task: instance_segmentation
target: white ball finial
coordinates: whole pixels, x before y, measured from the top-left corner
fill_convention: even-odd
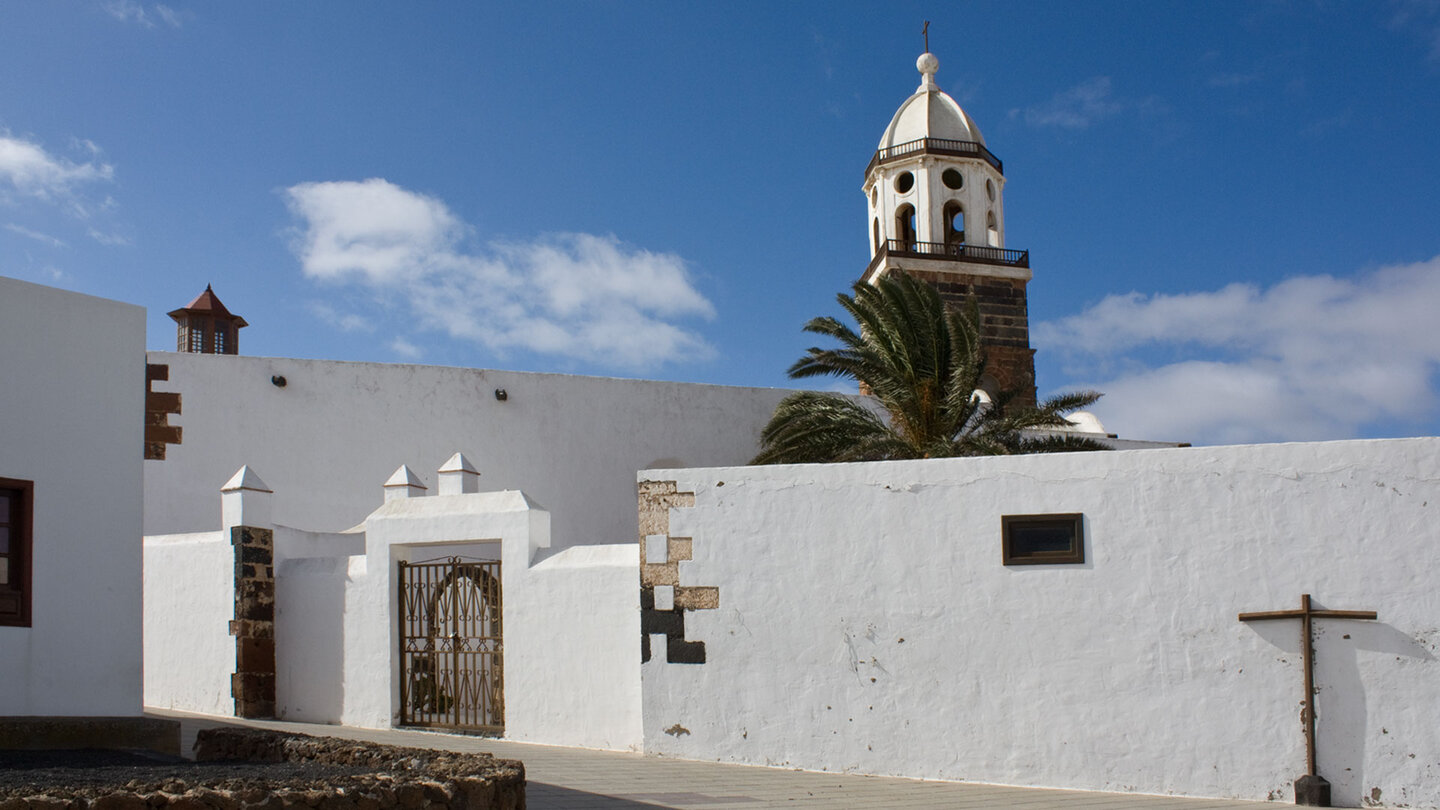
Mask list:
[[[939,63],[937,58],[932,53],[926,52],[919,56],[916,63],[917,70],[921,73],[927,76],[932,76],[938,71]]]

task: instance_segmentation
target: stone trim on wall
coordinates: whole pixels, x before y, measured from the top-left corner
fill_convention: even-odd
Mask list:
[[[169,381],[169,368],[167,364],[146,364],[145,393],[144,458],[148,460],[165,460],[167,444],[180,444],[182,440],[182,427],[169,425],[169,414],[181,414],[181,397],[180,393],[153,391],[152,384],[157,381]]]
[[[273,562],[273,530],[234,525],[231,530],[231,540],[234,551],[234,584],[235,596],[234,619],[229,625],[229,633],[236,638],[236,667],[231,679],[231,690],[235,705],[235,716],[245,718],[269,718],[275,715],[276,689],[275,642],[274,638],[275,590]]]
[[[719,588],[712,586],[690,586],[681,584],[680,563],[693,559],[693,538],[670,536],[669,513],[671,508],[689,508],[695,506],[694,492],[680,492],[676,481],[642,481],[638,487],[639,533],[641,570],[641,641],[642,663],[651,660],[651,635],[665,635],[665,659],[669,663],[703,664],[706,660],[705,642],[685,639],[684,615],[687,611],[716,609],[719,605]]]

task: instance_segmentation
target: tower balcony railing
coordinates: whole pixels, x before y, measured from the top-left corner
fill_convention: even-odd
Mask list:
[[[883,148],[877,151],[867,167],[866,176],[879,165],[919,154],[932,154],[983,159],[1003,175],[1003,162],[979,142],[954,140],[937,138],[923,138]]]
[[[1028,251],[959,243],[923,242],[887,239],[871,261],[866,271],[866,278],[886,256],[932,259],[946,261],[956,261],[1022,268],[1030,268]]]

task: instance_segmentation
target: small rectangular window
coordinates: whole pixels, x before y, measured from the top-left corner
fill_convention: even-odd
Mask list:
[[[1067,514],[1017,515],[1002,516],[1002,556],[1004,565],[1079,564],[1084,564],[1083,513]]]
[[[31,587],[31,525],[33,510],[33,482],[15,479],[0,478],[0,626],[30,626]]]
[[[216,354],[225,354],[225,330],[221,327],[217,327],[214,336],[214,350]]]

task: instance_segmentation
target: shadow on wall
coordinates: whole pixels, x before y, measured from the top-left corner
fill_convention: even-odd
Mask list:
[[[1360,667],[1361,651],[1404,661],[1433,661],[1436,657],[1415,638],[1383,622],[1328,619],[1317,619],[1313,627],[1316,695],[1316,753],[1318,773],[1330,781],[1334,806],[1359,807],[1371,794],[1365,780],[1366,742],[1370,735],[1365,686]],[[1289,665],[1294,669],[1295,693],[1304,692],[1301,667],[1301,623],[1297,620],[1281,622],[1257,623],[1248,625],[1257,635],[1290,655]],[[1304,735],[1304,715],[1296,711],[1296,734]],[[1306,771],[1303,760],[1294,766],[1297,777]]]
[[[337,724],[341,718],[344,697],[343,658],[343,629],[348,557],[283,559],[279,563],[276,579],[276,603],[279,614],[276,624],[277,716],[285,720]]]

